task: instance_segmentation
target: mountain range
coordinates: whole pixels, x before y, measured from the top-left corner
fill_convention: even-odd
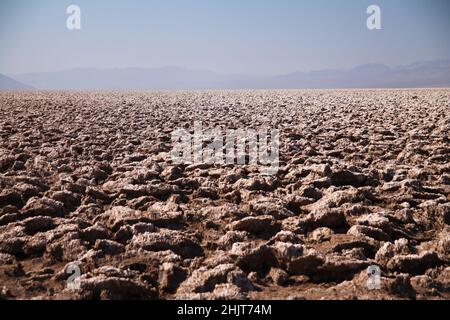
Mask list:
[[[64,71],[0,75],[0,90],[28,90],[32,88],[44,90],[106,90],[195,89],[295,89],[316,88],[320,89],[329,88],[390,88],[421,87],[450,87],[450,60],[435,60],[437,61],[417,62],[412,64],[394,67],[378,64],[367,64],[348,69],[333,69],[305,72],[297,72],[274,76],[230,75],[222,74],[207,70],[195,70],[178,67],[144,68],[126,68],[104,69],[87,68],[69,69]]]
[[[18,81],[4,75],[0,74],[0,90],[32,90],[33,88],[22,83]]]

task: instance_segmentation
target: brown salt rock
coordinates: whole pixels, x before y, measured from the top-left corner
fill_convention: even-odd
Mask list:
[[[319,242],[329,240],[334,233],[330,228],[325,227],[321,227],[314,230],[314,231],[309,234],[309,238],[314,241]]]
[[[263,233],[267,233],[271,234],[276,233],[279,229],[279,223],[272,217],[274,216],[266,215],[265,216],[249,217],[244,218],[240,220],[233,222],[230,227],[232,230],[239,231],[245,231],[255,235],[258,235]]]
[[[3,207],[8,205],[12,205],[18,207],[18,208],[23,206],[23,201],[22,197],[20,193],[14,190],[8,189],[10,190],[2,190],[0,194],[0,207]]]
[[[425,251],[418,254],[402,255],[398,255],[391,258],[387,264],[387,268],[390,270],[408,273],[411,274],[421,274],[430,268],[434,268],[442,263],[438,256],[436,252],[429,251]]]
[[[250,202],[248,209],[251,213],[258,215],[262,215],[266,216],[269,215],[273,216],[276,220],[281,220],[295,215],[291,211],[284,207],[281,201],[275,200],[268,198],[260,198]]]
[[[315,272],[311,274],[311,278],[315,281],[323,282],[338,281],[348,280],[352,278],[357,273],[363,269],[368,267],[370,264],[369,262],[348,257],[337,255],[327,255],[323,264],[320,265]]]
[[[31,217],[24,220],[22,222],[25,228],[25,232],[29,235],[34,235],[35,233],[48,231],[49,230],[55,227],[55,223],[53,218],[52,217],[44,216],[38,216],[34,217]]]
[[[55,192],[51,197],[51,198],[64,204],[64,206],[68,211],[72,211],[76,209],[81,204],[81,200],[80,196],[76,194],[69,191],[58,191],[60,192]]]
[[[204,267],[194,270],[191,276],[187,278],[187,280],[183,282],[177,290],[177,294],[188,293],[194,293],[209,292],[213,291],[217,284],[226,282],[228,273],[235,269],[235,266],[232,264],[222,264],[210,269]]]
[[[187,278],[188,274],[188,270],[173,263],[169,262],[164,262],[161,266],[159,270],[159,275],[158,279],[159,287],[162,291],[170,293],[174,293],[182,282]]]
[[[232,247],[233,243],[239,242],[243,242],[248,240],[250,235],[248,232],[242,231],[228,231],[226,234],[219,238],[217,242],[220,248],[223,249],[229,249]]]
[[[45,198],[38,198],[34,197],[29,199],[26,205],[21,210],[22,214],[27,217],[36,216],[42,216],[59,217],[64,216],[64,204],[58,201],[49,198],[43,197]]]
[[[111,240],[103,239],[99,239],[95,241],[94,249],[97,250],[101,250],[104,254],[109,255],[116,255],[125,252],[125,247],[121,244]]]
[[[254,271],[263,274],[268,272],[272,266],[276,266],[277,262],[275,257],[271,249],[267,245],[255,242],[250,241],[248,242],[237,242],[233,244],[231,249],[228,254],[236,261],[236,265],[246,272]]]
[[[177,291],[177,295],[189,293],[201,293],[214,291],[217,285],[228,283],[238,287],[243,291],[248,291],[253,290],[253,286],[245,274],[238,268],[237,268],[232,264],[221,264],[211,269],[204,267],[195,270],[189,278],[181,284]]]
[[[278,265],[282,266],[288,273],[295,275],[301,275],[306,274],[306,275],[314,273],[317,268],[324,263],[323,258],[316,253],[315,250],[308,249],[303,245],[288,243],[280,242],[276,242],[271,248],[278,262]]]
[[[95,244],[97,240],[102,239],[109,239],[111,236],[107,228],[104,226],[100,224],[96,224],[94,225],[86,228],[79,231],[79,235],[81,239],[87,241],[91,244]]]
[[[273,244],[277,242],[288,242],[296,244],[303,244],[304,242],[304,237],[289,231],[286,231],[282,230],[276,234],[269,240],[267,244]]]
[[[111,230],[115,232],[122,226],[128,224],[134,224],[140,222],[149,222],[144,213],[140,211],[134,210],[127,207],[119,206],[115,206],[95,218],[95,221],[101,222],[107,226]]]
[[[100,275],[89,278],[81,276],[80,281],[81,285],[80,292],[76,295],[82,298],[97,299],[108,300],[137,299],[141,299],[145,300],[150,299],[156,299],[157,294],[155,289],[139,281],[133,280],[132,279],[102,275]]]
[[[281,269],[277,268],[271,268],[269,274],[270,277],[275,284],[280,286],[284,285],[287,281],[289,277],[288,273]]]
[[[46,251],[54,258],[59,261],[65,261],[67,262],[76,260],[83,256],[87,251],[87,250],[83,243],[80,239],[70,239],[70,237],[66,237],[68,238],[63,238],[47,246]]]
[[[145,233],[136,235],[131,239],[130,246],[134,248],[141,248],[148,251],[158,251],[171,250],[175,253],[178,254],[184,258],[192,258],[203,255],[203,249],[197,242],[191,239],[182,232],[166,229],[162,229],[158,232],[152,233]]]
[[[353,235],[357,237],[360,236],[366,236],[370,237],[379,241],[390,241],[390,236],[380,229],[374,227],[368,226],[358,225],[354,225],[349,229],[347,233],[351,235]]]

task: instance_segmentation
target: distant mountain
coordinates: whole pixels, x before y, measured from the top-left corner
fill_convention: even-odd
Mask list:
[[[139,89],[159,89],[192,88],[201,87],[206,83],[215,83],[220,79],[220,75],[215,74],[214,72],[199,70],[191,70],[175,67],[164,67],[162,68],[149,69],[137,68],[111,69],[73,69],[56,72],[34,73],[15,75],[14,78],[25,83],[31,84],[37,88],[42,89],[67,89],[78,90],[89,89],[93,90],[102,89]]]
[[[4,75],[0,74],[0,91],[3,90],[32,90],[33,88],[13,79]]]
[[[284,88],[288,89],[303,88],[367,88],[420,87],[450,87],[450,60],[442,60],[443,61],[417,62],[406,66],[390,67],[379,64],[368,64],[349,69],[322,70],[309,72],[297,72],[275,76],[225,75],[206,70],[194,70],[177,67],[168,67],[148,69],[140,68],[106,69],[74,69],[55,72],[10,75],[15,79],[39,89],[68,90],[135,90],[158,89],[225,89]]]
[[[345,70],[331,70],[315,71],[307,73],[299,72],[276,77],[271,84],[275,87],[286,88],[377,88],[430,87],[446,87],[450,86],[450,60],[445,61],[440,61],[416,63],[409,65],[392,68],[384,65],[374,64],[368,64]]]

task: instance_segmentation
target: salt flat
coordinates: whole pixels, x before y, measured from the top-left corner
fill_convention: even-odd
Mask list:
[[[285,298],[376,299],[449,299],[450,147],[450,89],[379,90],[294,90],[139,92],[0,92],[0,298],[143,299],[266,299]],[[270,127],[280,131],[279,169],[274,175],[260,175],[260,165],[173,164],[171,135],[178,127],[193,132],[194,121],[201,121],[203,126],[227,129]],[[74,263],[80,268],[79,289],[71,290],[66,287]],[[367,284],[374,278],[366,270],[372,266],[381,270],[375,290]]]

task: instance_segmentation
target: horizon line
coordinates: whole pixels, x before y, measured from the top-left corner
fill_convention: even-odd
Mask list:
[[[408,63],[393,65],[375,62],[369,62],[361,64],[357,64],[349,67],[335,67],[307,70],[294,70],[294,71],[265,74],[248,73],[236,72],[228,73],[200,67],[197,68],[193,67],[187,67],[179,65],[167,65],[147,67],[148,66],[131,66],[119,67],[115,66],[109,67],[103,67],[83,66],[71,67],[50,71],[38,71],[16,72],[5,72],[1,71],[0,74],[8,76],[31,74],[56,73],[61,72],[79,70],[95,70],[99,71],[120,70],[134,69],[147,70],[169,69],[170,68],[191,71],[201,71],[214,73],[218,75],[229,76],[239,75],[265,77],[285,75],[296,73],[309,73],[321,71],[328,71],[333,70],[340,71],[349,70],[363,66],[384,66],[392,69],[409,66],[420,63],[443,62],[450,62],[450,57],[445,58],[441,58],[426,60],[415,60]]]

